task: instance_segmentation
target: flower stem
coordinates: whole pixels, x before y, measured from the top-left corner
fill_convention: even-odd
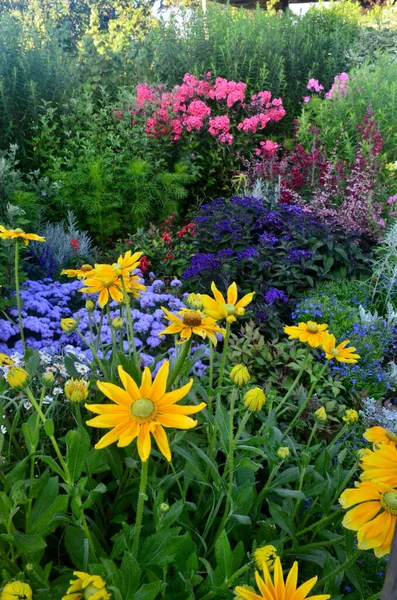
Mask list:
[[[19,242],[17,238],[15,241],[15,281],[16,297],[18,317],[19,327],[23,353],[24,354],[26,349],[24,333],[23,328],[23,324],[21,310],[21,299],[20,295],[19,274]]]
[[[347,429],[349,425],[348,423],[345,423],[343,427],[342,428],[331,442],[328,447],[327,450],[329,451],[337,442],[343,435]]]
[[[206,594],[201,600],[210,600],[218,595],[218,590],[225,590],[229,587],[240,577],[244,574],[251,568],[252,564],[253,563],[249,562],[237,571],[228,579],[224,583],[217,587],[217,591],[212,591]]]
[[[148,461],[142,462],[141,476],[140,481],[138,500],[136,517],[135,526],[134,536],[132,548],[132,555],[135,559],[138,553],[139,545],[140,534],[142,523],[144,504],[147,497],[146,492],[148,469]]]
[[[135,362],[137,368],[139,368],[139,359],[135,342],[133,324],[130,307],[130,298],[126,289],[125,283],[123,277],[121,277],[122,286],[124,295],[124,301],[126,308],[127,335],[129,343],[129,351],[132,345],[133,354]]]
[[[348,567],[354,563],[361,552],[360,550],[357,550],[341,565],[334,570],[324,578],[317,582],[316,586],[322,586],[330,581],[335,579],[338,575],[345,571]]]
[[[179,374],[180,370],[181,370],[184,363],[189,354],[192,342],[192,338],[182,344],[181,351],[176,361],[175,366],[168,379],[167,389],[170,389]]]
[[[78,335],[91,351],[94,358],[97,363],[102,370],[103,374],[107,377],[109,377],[107,370],[98,355],[96,350],[93,345],[90,345],[88,341],[84,335],[79,331],[75,329],[75,333]]]
[[[283,438],[287,436],[289,432],[294,426],[306,408],[308,403],[311,398],[315,388],[316,388],[317,384],[320,380],[326,369],[329,361],[327,361],[324,365],[319,374],[315,379],[302,405],[295,416],[285,432]]]
[[[278,405],[275,412],[276,416],[278,414],[282,407],[287,401],[297,386],[301,378],[307,367],[308,360],[310,355],[310,349],[308,349],[305,358],[299,371],[296,377],[291,386],[284,397]]]
[[[226,325],[226,329],[222,354],[218,382],[218,387],[222,386],[224,374],[227,356],[228,344],[230,336],[231,328],[231,323],[227,322]]]

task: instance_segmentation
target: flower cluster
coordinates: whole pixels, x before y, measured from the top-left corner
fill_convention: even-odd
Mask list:
[[[284,331],[289,337],[289,339],[299,339],[299,341],[307,343],[313,348],[321,347],[325,354],[326,359],[329,361],[334,359],[338,362],[350,364],[355,364],[360,359],[359,355],[355,353],[356,347],[348,347],[349,340],[346,340],[337,345],[335,336],[327,331],[329,325],[325,324],[319,324],[309,320],[307,323],[301,322],[296,326],[285,326]]]
[[[137,114],[145,117],[145,132],[152,137],[167,136],[174,142],[180,139],[184,134],[206,131],[221,144],[233,145],[235,135],[239,132],[254,134],[260,129],[264,129],[269,123],[278,121],[286,115],[280,98],[272,99],[270,91],[263,91],[253,95],[250,99],[246,99],[246,83],[230,81],[220,77],[213,80],[211,73],[207,73],[204,78],[199,79],[186,72],[181,86],[175,86],[172,91],[166,91],[162,86],[152,87],[146,84],[139,84],[137,88],[136,104],[138,108],[133,111],[133,120]],[[237,121],[239,112],[246,115],[241,121]],[[231,114],[236,121],[231,122]],[[230,133],[233,127],[234,133]]]

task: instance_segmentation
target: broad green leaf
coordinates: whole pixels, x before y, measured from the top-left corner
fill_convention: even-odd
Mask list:
[[[160,592],[163,585],[162,581],[159,580],[151,583],[143,584],[139,590],[134,594],[131,600],[153,600],[157,597]],[[130,600],[126,596],[126,600]]]
[[[233,554],[225,530],[223,530],[216,541],[215,546],[215,554],[217,565],[221,572],[226,581],[232,573],[233,567]]]
[[[37,534],[29,535],[17,532],[13,534],[14,543],[17,549],[26,554],[31,554],[42,550],[46,547],[46,543],[43,537]]]
[[[90,439],[88,434],[84,427],[80,427],[76,430],[71,430],[67,433],[66,438],[67,447],[66,460],[70,473],[73,482],[76,482],[83,470],[90,447]]]
[[[277,525],[284,531],[293,537],[294,533],[294,526],[292,521],[287,513],[280,507],[272,502],[268,501],[269,509],[271,515]]]

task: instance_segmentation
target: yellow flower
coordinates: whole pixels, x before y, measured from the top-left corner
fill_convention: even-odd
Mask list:
[[[62,330],[68,333],[72,333],[77,327],[78,325],[77,321],[73,318],[63,318],[65,319],[61,319],[60,324]]]
[[[289,339],[299,339],[299,341],[307,343],[312,347],[315,348],[319,347],[323,342],[324,338],[324,333],[328,326],[327,324],[318,324],[312,321],[308,321],[307,323],[303,322],[298,323],[298,326],[285,326],[284,331],[289,337]]]
[[[94,311],[95,309],[95,304],[91,300],[87,300],[85,306],[87,311],[90,312]]]
[[[61,600],[111,600],[111,595],[107,590],[105,581],[100,576],[94,575],[90,575],[84,572],[75,571],[74,574],[77,578],[76,580],[71,580],[69,589],[67,591],[66,595],[63,596]]]
[[[360,479],[364,481],[371,481],[377,483],[383,483],[393,487],[397,487],[397,448],[389,445],[381,444],[376,451],[367,450],[361,458],[360,466],[363,470]]]
[[[96,382],[98,387],[115,405],[103,404],[85,405],[87,409],[99,415],[86,423],[91,426],[102,428],[113,428],[96,444],[95,449],[102,449],[118,440],[118,447],[128,446],[137,437],[138,452],[142,461],[147,461],[151,450],[151,433],[154,438],[160,451],[169,462],[172,458],[164,427],[173,427],[179,429],[189,429],[197,426],[197,421],[186,416],[200,411],[207,405],[203,402],[195,406],[183,406],[175,404],[180,400],[190,391],[193,380],[181,388],[167,393],[166,389],[169,371],[169,361],[164,361],[153,382],[150,370],[146,367],[143,373],[140,388],[135,382],[119,365],[118,370],[124,389],[111,383]]]
[[[356,347],[345,348],[350,343],[349,339],[344,341],[337,346],[335,336],[326,332],[324,339],[321,345],[325,353],[328,360],[335,359],[340,362],[351,364],[356,364],[361,357],[356,353]]]
[[[82,379],[80,380],[72,378],[65,383],[64,388],[65,394],[68,399],[73,402],[77,403],[87,399],[88,395],[88,391],[90,383]]]
[[[319,595],[307,597],[317,581],[317,577],[312,578],[297,588],[298,570],[298,563],[294,562],[292,569],[289,572],[285,583],[280,558],[276,556],[274,567],[274,581],[273,583],[267,564],[263,563],[264,580],[256,570],[255,576],[256,582],[259,589],[259,594],[251,591],[242,586],[237,586],[234,591],[244,600],[328,600],[331,595]]]
[[[47,372],[43,374],[42,378],[42,382],[45,387],[49,387],[50,388],[54,386],[55,382],[55,377],[53,373],[51,372]]]
[[[375,444],[386,444],[391,446],[396,447],[397,441],[397,435],[379,426],[375,426],[368,429],[364,432],[363,436],[366,440]],[[1,365],[1,358],[0,363]]]
[[[233,383],[238,386],[242,386],[247,383],[250,379],[250,375],[248,370],[246,366],[242,364],[236,364],[232,369],[230,373],[230,378]]]
[[[63,270],[61,271],[61,275],[65,275],[70,278],[72,277],[79,278],[85,278],[89,276],[92,271],[94,271],[94,267],[88,264],[84,264],[79,268],[81,269],[69,269]]]
[[[271,571],[275,560],[277,556],[277,549],[272,545],[266,545],[256,549],[253,554],[255,563],[257,567],[263,569],[264,562]]]
[[[119,317],[115,317],[111,322],[112,327],[115,329],[121,329],[123,326],[123,319]]]
[[[345,528],[358,532],[358,548],[364,550],[373,549],[375,554],[379,558],[389,553],[397,519],[397,490],[385,484],[367,481],[357,484],[356,488],[344,490],[339,499],[340,504],[346,509],[353,507],[345,516],[342,523]]]
[[[288,447],[280,447],[277,451],[277,456],[280,458],[284,460],[290,456],[290,451]]]
[[[0,366],[13,366],[15,363],[13,359],[7,355],[3,353],[0,353]]]
[[[213,318],[206,316],[200,311],[188,309],[182,309],[175,315],[171,313],[167,308],[161,307],[166,317],[171,323],[168,327],[160,332],[158,336],[169,334],[176,334],[180,333],[180,344],[189,340],[193,334],[198,335],[204,339],[208,337],[215,346],[217,343],[216,333],[224,334],[224,330],[219,327]]]
[[[124,281],[125,291],[137,296],[140,292],[145,290],[146,288],[143,284],[139,283],[139,277],[134,275],[129,275],[126,272],[126,277],[123,282],[115,270],[112,265],[100,264],[96,264],[94,270],[90,272],[88,277],[85,281],[86,286],[78,291],[90,294],[99,293],[98,304],[102,308],[108,303],[110,298],[119,303],[122,303],[124,299],[123,286]],[[124,267],[120,265],[120,269],[122,272]]]
[[[266,400],[266,396],[262,389],[258,387],[256,387],[247,391],[244,396],[244,402],[247,409],[251,411],[259,411],[263,406]]]
[[[394,171],[397,170],[397,162],[396,160],[393,164],[392,162],[386,164],[384,168],[390,171]]]
[[[15,582],[10,582],[5,585],[0,593],[0,600],[32,600],[32,590],[30,586],[26,583],[19,581],[13,581]]]
[[[9,385],[13,388],[18,389],[23,389],[27,384],[29,379],[29,375],[27,371],[19,367],[14,367],[8,372],[6,377]]]
[[[116,274],[120,277],[128,277],[131,271],[133,271],[139,268],[139,262],[143,252],[136,252],[132,255],[131,251],[127,251],[124,255],[119,257],[117,261],[112,267]]]
[[[45,242],[45,238],[36,234],[26,233],[20,228],[13,230],[7,230],[4,226],[0,225],[0,238],[5,239],[22,239],[26,247],[30,241]]]
[[[344,415],[342,418],[345,423],[350,424],[351,424],[358,421],[359,419],[359,415],[357,411],[353,409],[350,409],[346,410]]]
[[[245,312],[245,307],[251,303],[255,292],[250,293],[244,296],[238,302],[238,293],[236,283],[232,283],[227,290],[227,299],[218,290],[214,282],[212,282],[211,287],[214,297],[213,299],[208,295],[199,294],[204,308],[204,312],[210,317],[216,320],[225,320],[230,323],[236,321],[236,316],[243,316]]]
[[[315,417],[317,421],[321,422],[325,422],[327,420],[328,416],[324,407],[321,407],[315,411],[314,414]]]
[[[188,306],[195,309],[199,309],[199,310],[203,308],[203,304],[201,300],[200,295],[194,293],[190,293],[187,298],[185,302]]]

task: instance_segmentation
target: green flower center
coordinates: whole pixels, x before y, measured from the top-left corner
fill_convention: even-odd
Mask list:
[[[236,307],[234,305],[230,304],[226,304],[225,307],[225,308],[227,312],[228,316],[233,315],[234,315],[236,311]]]
[[[389,439],[396,443],[397,443],[397,435],[392,432],[388,431],[386,431],[386,434]]]
[[[308,332],[313,334],[318,333],[319,330],[317,325],[311,324],[313,325],[307,325],[307,330]]]
[[[183,322],[184,324],[192,327],[196,326],[200,326],[202,322],[202,318],[200,313],[197,311],[191,310],[187,310],[183,315]]]
[[[384,493],[381,497],[381,501],[382,505],[385,510],[393,515],[397,515],[397,492],[393,491],[391,491]]]
[[[84,592],[84,600],[87,600],[96,594],[100,591],[98,588],[91,584],[89,585],[88,585]]]
[[[142,398],[135,401],[130,408],[131,414],[135,417],[144,419],[150,417],[154,413],[155,409],[155,405],[153,401],[147,398]]]
[[[338,357],[340,353],[338,349],[337,348],[333,348],[330,350],[330,354],[331,354],[336,357],[337,355]]]

